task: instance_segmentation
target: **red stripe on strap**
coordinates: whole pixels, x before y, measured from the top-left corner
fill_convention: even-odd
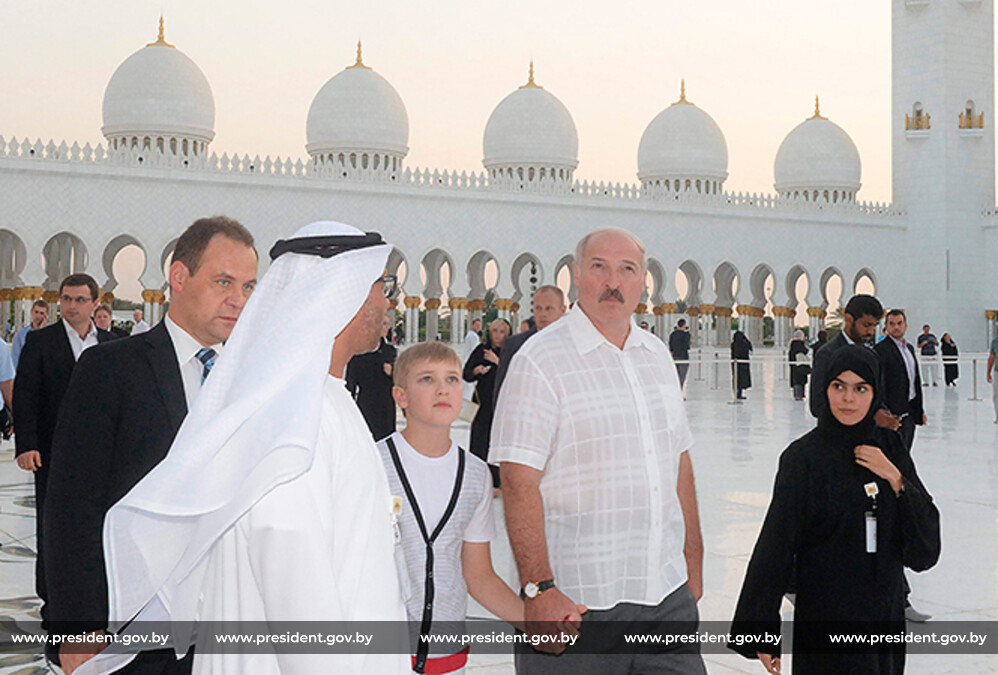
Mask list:
[[[458,670],[467,664],[470,646],[466,646],[463,650],[451,655],[442,657],[431,657],[426,660],[424,671],[425,675],[445,675]],[[412,667],[415,668],[416,660],[416,656],[412,656]]]

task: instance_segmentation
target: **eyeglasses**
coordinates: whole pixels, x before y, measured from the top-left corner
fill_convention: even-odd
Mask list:
[[[94,302],[93,298],[86,296],[81,296],[73,297],[65,294],[60,297],[60,303],[82,305]]]
[[[385,297],[390,299],[395,295],[398,289],[398,279],[396,275],[390,274],[386,274],[375,281],[375,283],[382,282]]]

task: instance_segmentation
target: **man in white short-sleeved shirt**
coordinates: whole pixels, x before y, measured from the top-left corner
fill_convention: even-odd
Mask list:
[[[601,621],[601,638],[626,622],[698,621],[696,602],[702,592],[702,542],[689,449],[693,439],[686,419],[677,373],[666,346],[653,335],[636,327],[632,316],[644,290],[646,259],[642,242],[625,230],[607,229],[588,234],[577,247],[575,269],[578,303],[566,316],[528,341],[513,359],[499,398],[491,439],[490,463],[500,463],[507,525],[525,599],[525,617],[533,632],[555,632],[555,621],[570,632],[584,621]],[[656,655],[572,653],[577,644],[557,658],[517,647],[517,673],[606,673],[648,672],[705,673],[698,649]],[[590,608],[584,619],[576,612],[576,603]],[[550,646],[541,650],[557,653],[563,648]]]

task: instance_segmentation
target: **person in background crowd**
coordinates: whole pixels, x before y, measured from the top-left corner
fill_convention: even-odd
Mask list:
[[[30,332],[19,360],[13,393],[16,460],[20,469],[34,472],[37,546],[35,572],[36,590],[43,603],[42,612],[43,624],[48,625],[49,613],[43,532],[48,503],[48,490],[53,441],[63,400],[77,363],[84,351],[115,338],[109,333],[93,326],[92,315],[97,305],[99,289],[95,280],[87,274],[74,274],[65,278],[60,285],[60,311],[63,318],[56,323]],[[75,430],[81,437],[91,431],[87,423]]]
[[[691,340],[686,319],[680,319],[677,323],[675,330],[669,335],[669,350],[675,363],[679,379],[681,389],[683,389],[689,368],[689,352]]]
[[[922,379],[922,386],[929,386],[930,381],[932,386],[938,386],[938,375],[937,350],[939,343],[938,339],[931,332],[930,324],[923,325],[923,332],[918,336],[917,343],[921,355]]]
[[[812,353],[814,353],[828,342],[828,334],[827,330],[819,330],[817,336],[817,340],[811,345]]]
[[[463,352],[460,354],[464,363],[479,345],[481,341],[482,319],[476,318],[471,321],[463,342]],[[475,385],[466,381],[463,386],[463,398],[470,401],[474,399]]]
[[[813,353],[809,405],[812,416],[820,419],[823,415],[827,402],[825,395],[827,384],[824,373],[828,361],[837,349],[852,344],[869,345],[876,333],[876,328],[884,313],[882,305],[874,296],[862,294],[851,297],[843,311],[843,325],[840,333]],[[897,421],[886,411],[877,410],[877,424],[895,429],[899,426]]]
[[[393,433],[396,428],[396,409],[392,395],[393,381],[392,372],[398,350],[387,341],[392,328],[386,313],[383,322],[383,336],[375,350],[356,355],[349,362],[346,371],[346,387],[353,397],[361,411],[375,441],[379,440]]]
[[[41,329],[47,325],[49,313],[49,304],[44,300],[39,299],[33,303],[31,311],[31,321],[29,325],[23,327],[16,333],[11,350],[11,354],[13,365],[16,370],[27,336],[30,332]]]
[[[807,382],[811,368],[807,363],[808,347],[802,330],[796,330],[790,343],[788,355],[790,366],[790,383],[793,389],[795,401],[804,401]]]
[[[913,444],[916,426],[922,426],[928,422],[924,409],[918,365],[913,346],[904,339],[907,327],[905,312],[900,309],[892,309],[887,315],[885,326],[886,337],[873,348],[879,356],[883,389],[881,397],[885,407],[899,423],[898,432],[901,436],[904,446],[910,451]]]
[[[3,405],[0,411],[0,435],[5,441],[11,437],[13,429],[12,409],[13,393],[13,386],[16,374],[10,354],[10,350],[6,342],[0,340],[0,393]]]
[[[732,363],[732,370],[738,399],[745,399],[744,390],[752,387],[751,369],[749,361],[753,347],[751,343],[742,331],[738,330],[734,332],[730,348]]]
[[[987,382],[992,384],[993,392],[993,403],[995,414],[994,424],[998,424],[998,377],[993,376],[998,369],[998,334],[989,345],[989,353],[986,370],[987,372]]]
[[[488,455],[495,400],[495,379],[503,346],[510,334],[511,326],[505,319],[497,318],[489,326],[487,341],[477,346],[466,361],[463,372],[465,382],[475,382],[475,393],[479,408],[471,427],[470,451],[484,461],[488,461]],[[500,488],[499,471],[497,467],[490,465],[495,488]]]
[[[94,313],[94,321],[98,328],[109,332],[119,338],[128,337],[129,333],[120,328],[113,325],[113,317],[111,308],[106,305],[99,305]]]
[[[940,345],[944,367],[944,377],[946,386],[956,386],[956,381],[959,377],[958,352],[957,346],[949,333],[944,333],[942,337]]]
[[[559,287],[552,285],[546,285],[540,287],[536,290],[532,301],[533,325],[530,330],[508,338],[503,346],[498,368],[495,378],[494,400],[497,404],[501,387],[510,363],[513,357],[525,342],[539,331],[545,328],[564,315],[567,310],[564,293]]]
[[[131,331],[131,335],[137,335],[150,330],[150,326],[143,318],[144,315],[142,309],[134,309],[133,316],[134,324]]]

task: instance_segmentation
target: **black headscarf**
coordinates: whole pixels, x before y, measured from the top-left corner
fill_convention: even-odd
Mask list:
[[[874,419],[875,413],[880,407],[882,389],[879,385],[879,361],[876,353],[867,347],[856,345],[848,345],[834,352],[829,361],[825,382],[829,384],[841,374],[848,371],[854,373],[873,388],[874,396],[866,416],[856,425],[848,426],[841,423],[834,417],[830,405],[826,407],[818,424],[818,429],[853,446],[860,444],[880,445],[876,440],[876,423]]]

